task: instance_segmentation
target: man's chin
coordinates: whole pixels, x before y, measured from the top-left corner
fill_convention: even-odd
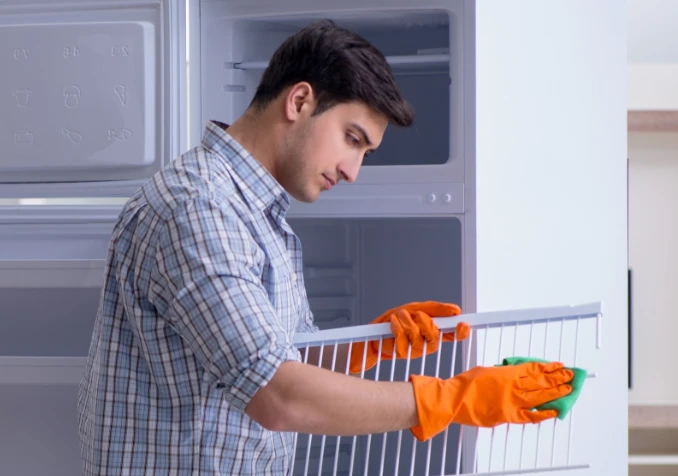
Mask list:
[[[307,191],[295,193],[289,193],[293,198],[299,202],[304,203],[311,203],[316,202],[319,198],[320,192],[313,194]]]

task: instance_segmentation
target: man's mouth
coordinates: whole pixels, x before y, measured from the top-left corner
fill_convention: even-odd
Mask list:
[[[323,176],[325,180],[325,186],[326,190],[329,190],[337,183],[325,175],[323,173]]]

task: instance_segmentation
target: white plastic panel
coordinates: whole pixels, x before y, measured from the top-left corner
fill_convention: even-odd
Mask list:
[[[0,249],[0,266],[4,269],[17,269],[16,263],[39,263],[53,262],[53,267],[63,263],[68,267],[79,267],[75,264],[81,261],[90,263],[103,262],[109,242],[119,207],[75,207],[58,209],[61,213],[51,213],[50,207],[27,206],[22,209],[14,208],[9,210],[5,216],[0,216],[0,241],[3,245]],[[63,285],[65,280],[61,279],[56,284]]]
[[[275,49],[289,36],[304,26],[318,19],[329,18],[357,32],[375,44],[387,57],[405,97],[415,107],[415,124],[406,130],[390,126],[379,150],[366,161],[357,180],[358,185],[384,185],[440,182],[464,183],[464,68],[465,48],[462,42],[465,27],[463,19],[464,3],[457,0],[429,0],[417,3],[416,9],[409,0],[350,0],[334,6],[310,0],[299,0],[292,3],[278,4],[226,0],[219,2],[201,2],[201,42],[200,71],[202,82],[194,100],[201,100],[201,121],[190,131],[195,145],[205,121],[217,118],[229,123],[244,112],[254,94],[262,73]],[[404,190],[393,187],[390,195],[400,195]],[[224,60],[218,63],[213,62],[214,56]]]
[[[12,25],[0,25],[0,44],[14,46],[13,54],[4,62],[0,85],[0,110],[5,111],[0,117],[0,146],[4,152],[0,167],[0,176],[7,182],[70,180],[89,180],[121,178],[132,169],[148,167],[156,160],[156,133],[154,122],[156,72],[152,65],[157,64],[154,25],[147,22],[119,22],[115,23],[79,23]]]
[[[293,201],[289,211],[289,216],[319,217],[334,216],[365,216],[369,217],[382,216],[401,216],[444,215],[461,214],[465,213],[464,198],[464,185],[460,183],[397,184],[381,184],[377,185],[349,184],[342,182],[330,191],[322,193],[317,201],[312,203],[305,203]]]
[[[185,144],[184,89],[182,82],[185,77],[185,0],[136,0],[128,2],[97,2],[82,0],[69,3],[29,0],[24,2],[3,2],[0,6],[0,42],[4,50],[1,61],[3,73],[0,77],[0,196],[21,198],[48,197],[86,197],[128,195],[165,163],[176,156]]]
[[[605,321],[601,350],[594,352],[588,344],[579,346],[579,362],[596,370],[595,393],[589,392],[579,401],[575,419],[578,446],[593,470],[576,475],[626,475],[628,449],[627,292],[627,36],[628,16],[625,2],[606,0],[592,2],[585,0],[521,0],[519,9],[516,2],[476,1],[475,121],[476,137],[476,203],[477,311],[547,306],[557,303],[603,301]],[[592,342],[589,331],[581,328],[582,344]],[[515,453],[508,453],[510,465],[517,459]],[[520,436],[511,432],[510,443]]]

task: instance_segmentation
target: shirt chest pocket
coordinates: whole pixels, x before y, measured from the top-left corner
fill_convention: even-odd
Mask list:
[[[283,263],[270,262],[268,271],[269,283],[267,287],[269,291],[269,299],[280,319],[280,323],[288,336],[293,336],[299,320],[302,316],[301,294],[299,291],[296,272],[290,270],[289,264]]]

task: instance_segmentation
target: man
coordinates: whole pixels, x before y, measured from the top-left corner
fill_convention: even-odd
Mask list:
[[[379,146],[388,123],[406,127],[412,123],[413,113],[403,100],[382,54],[360,37],[327,21],[309,26],[288,39],[274,54],[248,111],[231,125],[209,121],[200,146],[183,154],[145,184],[125,205],[112,235],[101,302],[78,401],[81,448],[85,474],[216,474],[287,475],[292,457],[293,432],[335,435],[353,435],[410,429],[420,441],[434,436],[452,422],[486,426],[509,422],[534,422],[555,416],[554,411],[530,412],[531,408],[570,392],[571,373],[558,363],[475,369],[449,380],[414,375],[408,382],[374,382],[332,371],[317,366],[317,351],[309,352],[307,365],[292,343],[296,332],[316,330],[303,285],[301,244],[284,219],[290,196],[308,203],[340,181],[354,182],[364,157]],[[459,314],[456,305],[427,302],[407,304],[386,312],[373,322],[391,322],[396,338],[385,342],[382,355],[402,358],[410,344],[413,358],[436,349],[441,336],[430,317]],[[340,347],[337,362],[347,362],[352,372],[375,363],[379,347]],[[462,324],[444,340],[462,339],[468,335],[468,325]]]

